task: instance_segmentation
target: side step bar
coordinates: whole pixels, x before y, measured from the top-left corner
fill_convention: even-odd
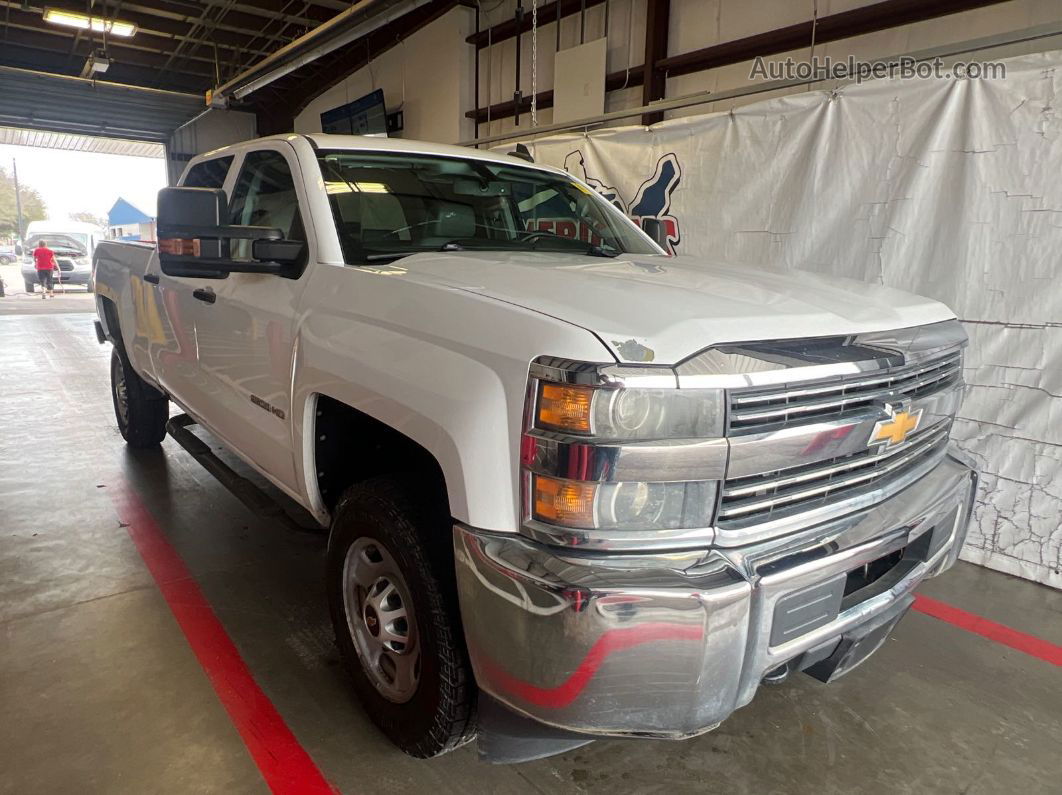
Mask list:
[[[237,473],[211,450],[210,446],[192,432],[189,427],[199,424],[186,413],[171,417],[166,424],[167,433],[237,498],[253,512],[261,517],[271,519],[290,531],[303,533],[310,532],[320,532],[320,528],[315,526],[303,526],[290,516],[281,504],[250,480]]]

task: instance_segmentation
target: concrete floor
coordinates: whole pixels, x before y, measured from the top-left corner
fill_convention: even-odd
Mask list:
[[[913,611],[882,650],[856,673],[828,687],[799,675],[780,687],[763,688],[755,701],[714,732],[689,741],[601,741],[569,754],[521,766],[497,767],[481,764],[470,747],[435,761],[416,761],[394,750],[364,716],[345,681],[328,624],[321,577],[326,535],[293,532],[251,512],[169,439],[158,453],[138,454],[126,449],[115,427],[108,390],[108,347],[95,343],[87,295],[23,312],[34,301],[26,296],[0,300],[0,739],[0,793],[97,792],[267,792],[262,778],[116,513],[110,494],[124,482],[134,488],[188,567],[262,688],[326,777],[343,792],[682,792],[839,792],[1027,793],[1062,792],[1062,669]],[[1062,645],[1062,593],[962,563],[922,589],[928,595]]]

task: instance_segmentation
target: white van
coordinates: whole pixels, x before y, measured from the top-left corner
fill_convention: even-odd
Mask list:
[[[27,292],[34,292],[37,284],[37,277],[32,252],[42,239],[54,251],[59,270],[55,277],[57,283],[84,285],[91,291],[91,264],[96,245],[105,238],[104,230],[92,224],[83,222],[42,220],[32,222],[27,226],[23,250],[21,270]]]

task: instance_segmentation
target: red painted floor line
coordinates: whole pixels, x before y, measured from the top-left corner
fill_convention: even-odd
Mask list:
[[[1027,634],[945,603],[917,593],[914,609],[972,633],[977,634],[1003,645],[1058,666],[1062,666],[1062,647],[1037,637]]]
[[[255,681],[249,669],[182,560],[131,487],[124,483],[113,496],[117,512],[210,681],[270,789],[275,793],[336,793],[295,737],[275,707]]]

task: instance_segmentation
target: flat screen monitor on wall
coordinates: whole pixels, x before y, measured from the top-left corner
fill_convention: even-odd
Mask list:
[[[379,88],[365,96],[321,114],[322,133],[357,135],[373,135],[387,137],[387,122],[383,90]]]

